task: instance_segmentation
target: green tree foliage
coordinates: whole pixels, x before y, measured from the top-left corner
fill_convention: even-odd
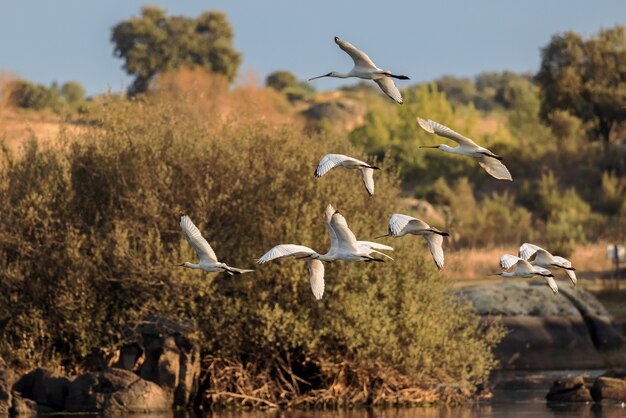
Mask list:
[[[40,84],[36,84],[23,80],[18,80],[10,83],[8,87],[9,92],[9,101],[13,106],[23,108],[37,110],[42,110],[46,108],[50,108],[54,110],[58,109],[59,105],[59,98],[58,91],[54,88],[49,88]]]
[[[452,102],[467,105],[472,102],[473,102],[477,94],[476,84],[469,78],[459,78],[449,75],[445,75],[435,81],[438,90],[446,94],[446,98]]]
[[[85,90],[83,86],[78,82],[74,81],[70,81],[63,84],[60,90],[61,95],[69,105],[74,106],[81,104],[85,98]]]
[[[277,243],[301,243],[322,251],[329,245],[321,215],[328,202],[340,209],[357,235],[365,240],[380,233],[383,220],[396,210],[399,194],[398,180],[387,165],[377,175],[377,194],[371,199],[350,172],[339,171],[321,181],[312,177],[309,164],[302,164],[302,155],[311,157],[311,164],[330,149],[366,159],[341,136],[309,136],[295,126],[269,127],[259,122],[258,114],[234,117],[222,128],[210,128],[204,112],[193,117],[183,100],[163,102],[156,95],[139,100],[109,102],[96,114],[95,127],[78,138],[63,138],[59,148],[39,149],[33,141],[20,158],[2,158],[0,178],[0,203],[6,209],[0,221],[0,355],[7,361],[24,365],[47,364],[54,359],[74,364],[94,347],[106,347],[122,342],[124,330],[149,316],[157,315],[195,323],[205,353],[226,359],[240,360],[280,380],[274,366],[278,358],[291,359],[292,371],[311,383],[295,383],[300,389],[274,394],[282,399],[313,389],[331,389],[347,363],[360,374],[346,380],[353,394],[379,395],[392,386],[436,388],[442,382],[467,391],[485,380],[494,363],[491,350],[501,335],[497,329],[485,329],[468,306],[460,305],[424,254],[420,240],[398,240],[393,263],[334,263],[326,265],[326,289],[322,302],[312,297],[304,263],[287,259],[257,267],[254,273],[234,278],[175,267],[179,263],[196,257],[179,231],[177,214],[184,210],[196,222],[223,261],[246,267]]]
[[[543,95],[542,104],[542,115],[547,121],[551,112],[557,109],[566,110],[590,125],[604,142],[607,148],[612,133],[616,125],[626,120],[626,112],[623,107],[626,102],[626,34],[623,26],[617,25],[613,28],[600,30],[598,34],[586,39],[573,31],[555,35],[542,51],[542,60],[540,69],[536,76],[536,80],[541,87]]]
[[[288,71],[280,70],[272,73],[268,75],[265,82],[266,86],[274,89],[281,92],[288,88],[292,88],[297,86],[299,84],[298,80],[293,73]]]
[[[125,60],[124,69],[135,78],[128,92],[134,94],[146,91],[152,78],[158,73],[179,68],[185,66],[194,68],[199,67],[208,71],[222,74],[232,81],[235,76],[241,60],[241,55],[233,48],[232,39],[234,34],[225,14],[216,11],[206,12],[194,19],[182,16],[167,16],[165,11],[156,6],[143,7],[141,15],[119,23],[112,30],[111,40],[114,44],[114,55]]]

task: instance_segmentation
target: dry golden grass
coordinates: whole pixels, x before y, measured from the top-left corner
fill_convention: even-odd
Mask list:
[[[457,286],[462,286],[484,282],[497,281],[502,280],[497,277],[489,277],[488,274],[500,272],[499,257],[503,254],[517,254],[518,248],[512,246],[508,247],[452,250],[446,250],[446,265],[441,274],[445,277],[455,281]],[[577,270],[577,277],[584,279],[596,279],[611,272],[613,268],[612,261],[607,258],[607,242],[601,242],[577,247],[570,259]]]

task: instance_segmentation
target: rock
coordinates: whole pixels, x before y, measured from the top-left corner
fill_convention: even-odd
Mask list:
[[[200,363],[200,346],[189,337],[190,331],[185,325],[162,321],[142,326],[140,330],[142,337],[144,353],[144,360],[139,373],[142,378],[157,384],[173,396],[175,406],[188,406],[192,404],[199,387]]]
[[[566,369],[605,368],[606,364],[619,365],[626,364],[626,342],[602,304],[591,294],[579,288],[572,288],[568,281],[559,281],[560,292],[555,296],[543,281],[510,281],[492,284],[466,287],[457,292],[458,297],[472,304],[478,314],[487,317],[486,322],[492,322],[491,315],[502,316],[501,322],[509,331],[495,351],[496,357],[505,368],[520,369]]]
[[[39,414],[48,414],[54,412],[54,409],[50,407],[44,405],[40,405],[36,402],[30,399],[22,397],[17,393],[15,393],[13,399],[11,411],[11,415],[16,416],[36,416]]]
[[[626,403],[626,380],[612,377],[600,376],[595,381],[591,389],[591,393],[595,401],[600,401],[606,399],[621,401]]]
[[[83,374],[70,383],[68,394],[65,400],[65,410],[72,412],[128,413],[133,412],[147,412],[162,411],[171,409],[172,403],[171,397],[155,383],[142,379],[130,371],[114,368],[99,372]]]
[[[555,380],[546,397],[549,402],[590,402],[593,400],[589,389],[586,387],[585,382],[582,376],[571,378],[566,378]]]
[[[13,390],[20,393],[23,397],[34,401],[38,404],[50,407],[56,410],[63,410],[66,395],[68,390],[69,378],[48,369],[38,368],[25,375],[17,381],[13,387]]]
[[[14,383],[17,379],[17,375],[13,371],[9,369],[2,369],[0,372],[0,416],[4,416],[8,415],[11,407],[12,401],[12,387]]]
[[[111,367],[134,371],[138,372],[143,364],[144,358],[144,351],[136,342],[131,344],[127,344],[122,346],[119,350],[116,362],[111,365]]]

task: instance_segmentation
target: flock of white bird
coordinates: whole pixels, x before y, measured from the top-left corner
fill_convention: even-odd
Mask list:
[[[257,260],[259,265],[278,259],[290,257],[306,262],[312,291],[316,299],[321,299],[324,292],[324,262],[329,263],[340,260],[345,261],[381,262],[392,258],[382,251],[393,251],[392,247],[377,242],[359,241],[349,227],[345,218],[329,204],[323,218],[330,241],[330,247],[326,253],[321,254],[306,246],[295,244],[278,244]],[[504,277],[530,278],[536,276],[543,277],[553,292],[558,294],[558,288],[550,269],[564,269],[575,286],[577,280],[570,260],[552,254],[535,244],[523,243],[519,250],[519,256],[504,254],[500,260],[501,273],[495,274]],[[442,151],[474,158],[485,171],[496,179],[513,181],[511,175],[499,156],[470,139],[439,123],[418,117],[417,122],[426,131],[456,142],[458,146],[454,147],[444,144],[433,146],[424,146],[420,148],[436,148]],[[346,78],[354,77],[375,81],[384,93],[399,104],[403,103],[402,97],[392,78],[408,81],[409,77],[378,68],[366,54],[346,41],[336,37],[334,42],[354,60],[354,66],[349,73],[331,72],[311,79],[326,77]],[[424,236],[437,268],[442,269],[444,265],[443,237],[450,235],[432,227],[422,220],[407,215],[395,213],[391,217],[388,224],[388,234],[376,238],[388,236],[398,238],[409,234]],[[199,264],[185,262],[179,266],[211,272],[225,272],[231,275],[247,273],[254,270],[231,267],[218,260],[212,248],[188,216],[181,214],[180,227],[185,237],[199,257]],[[374,172],[378,167],[342,154],[327,154],[320,161],[314,173],[315,177],[321,177],[336,167],[359,170],[365,187],[371,197],[374,193]]]

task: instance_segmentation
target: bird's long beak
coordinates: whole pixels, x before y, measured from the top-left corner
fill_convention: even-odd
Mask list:
[[[436,145],[438,146],[419,146],[419,148],[437,148],[440,146]]]
[[[184,265],[184,263],[180,263],[182,264],[176,264],[176,266],[183,267]]]
[[[321,75],[316,77],[310,78],[309,77],[308,81],[312,81],[312,80],[324,77],[328,77],[330,75],[328,74],[324,74],[326,75]]]
[[[501,273],[494,273],[492,274],[488,274],[488,276],[501,276]]]
[[[379,239],[379,238],[391,236],[389,234],[385,234],[385,235],[378,236],[373,239]]]

